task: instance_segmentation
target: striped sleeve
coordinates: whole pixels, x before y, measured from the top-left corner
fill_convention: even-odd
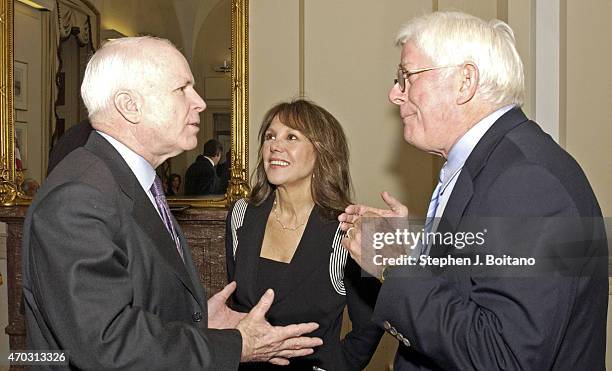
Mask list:
[[[231,220],[231,228],[233,248],[233,256],[235,261],[237,247],[238,248],[237,229],[241,227],[243,223],[246,210],[248,205],[247,201],[243,198],[236,202],[232,211]]]
[[[329,270],[331,284],[336,292],[341,295],[346,296],[346,292],[344,284],[344,271],[346,264],[348,255],[348,251],[341,246],[341,241],[345,233],[340,228],[339,224],[332,243],[332,253],[330,257]]]

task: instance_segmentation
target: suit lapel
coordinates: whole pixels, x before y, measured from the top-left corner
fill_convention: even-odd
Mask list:
[[[466,161],[463,169],[467,168],[474,179],[486,164],[488,159],[499,143],[505,136],[509,132],[519,125],[529,120],[518,106],[511,109],[499,118],[484,135],[480,140]]]
[[[464,166],[464,168],[456,182],[451,195],[444,210],[438,229],[441,232],[455,232],[458,226],[464,211],[473,196],[473,179]]]
[[[126,196],[133,200],[132,215],[136,223],[150,240],[158,252],[172,269],[178,278],[200,304],[201,300],[196,291],[185,265],[176,250],[176,246],[154,206],[140,185],[137,179],[125,161],[112,145],[96,132],[93,131],[85,147],[104,161],[113,174],[115,179]],[[185,256],[190,253],[185,247]],[[177,227],[177,222],[173,221]]]
[[[183,250],[184,260],[185,258],[184,265],[191,279],[192,284],[195,291],[192,292],[198,302],[202,308],[206,309],[205,303],[206,295],[200,280],[197,269],[194,264],[187,240],[178,223],[172,214],[171,216],[172,221],[179,236],[180,243]]]
[[[486,164],[488,159],[499,143],[509,131],[528,120],[520,108],[517,107],[510,110],[500,117],[483,136],[478,143],[467,159],[459,176],[444,211],[438,230],[440,232],[456,232],[467,207],[472,199],[474,192],[474,182],[477,177]],[[447,253],[447,249],[438,248],[430,250],[438,253],[434,255],[443,255]]]
[[[246,297],[250,305],[255,305],[259,299],[257,291],[257,277],[259,261],[267,221],[273,205],[274,197],[273,193],[264,203],[258,206],[249,205],[247,209],[242,227],[238,228],[236,234],[238,241],[238,247],[236,251],[236,267],[235,278],[240,287],[246,288]]]
[[[136,222],[147,236],[153,241],[153,245],[166,262],[172,269],[177,277],[196,300],[202,304],[186,266],[187,258],[185,264],[182,260],[177,251],[176,246],[155,208],[141,187],[135,194],[134,202],[138,206],[133,209],[132,214]],[[185,256],[190,253],[183,239],[181,242]],[[173,217],[173,223],[177,226],[176,222]]]

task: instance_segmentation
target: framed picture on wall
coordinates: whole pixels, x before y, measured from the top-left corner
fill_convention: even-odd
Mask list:
[[[23,170],[27,169],[28,149],[28,140],[27,123],[23,122],[15,121],[15,149],[16,147],[15,155],[17,158],[17,149],[19,149],[19,158],[21,162],[21,167]]]
[[[14,93],[14,105],[15,109],[20,110],[28,110],[28,67],[27,63],[14,60],[14,87],[13,91]]]

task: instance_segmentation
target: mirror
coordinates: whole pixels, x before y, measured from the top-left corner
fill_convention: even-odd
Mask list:
[[[162,179],[169,179],[171,174],[179,174],[182,181],[177,195],[168,197],[171,206],[222,207],[248,193],[247,137],[248,25],[248,0],[0,0],[1,93],[0,203],[5,206],[29,204],[38,184],[44,179],[49,159],[48,153],[67,130],[87,117],[79,95],[80,85],[87,59],[103,40],[126,36],[149,35],[170,39],[187,58],[195,78],[197,91],[207,103],[207,109],[201,113],[197,148],[169,160],[157,169]],[[204,142],[214,138],[223,144],[222,163],[227,151],[231,164],[226,171],[229,178],[225,193],[202,196],[184,196],[185,173],[202,153]],[[30,30],[39,28],[40,34]]]

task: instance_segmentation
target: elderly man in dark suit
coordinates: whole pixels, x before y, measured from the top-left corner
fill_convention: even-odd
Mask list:
[[[400,30],[398,42],[402,49],[397,79],[389,94],[390,101],[399,107],[405,140],[421,150],[442,156],[447,160],[441,171],[439,182],[433,193],[425,224],[420,233],[434,238],[422,240],[405,253],[420,264],[410,263],[410,259],[394,261],[397,266],[382,267],[380,258],[374,260],[366,216],[407,217],[408,209],[384,191],[381,196],[391,209],[385,210],[359,205],[349,206],[339,218],[348,234],[343,244],[364,269],[384,280],[372,318],[399,340],[394,370],[519,370],[601,370],[605,368],[606,319],[608,285],[607,270],[607,244],[600,208],[585,175],[575,160],[523,113],[520,107],[524,89],[523,66],[515,46],[513,32],[507,24],[496,20],[489,22],[464,14],[439,12],[412,19]],[[479,230],[482,240],[467,247],[459,239]],[[387,225],[376,217],[376,226]],[[438,236],[450,236],[449,240],[442,241]]]
[[[24,228],[23,257],[23,287],[29,348],[35,350],[61,350],[67,352],[67,369],[192,370],[236,370],[240,361],[269,361],[276,364],[287,364],[290,357],[310,354],[321,340],[302,336],[318,327],[313,323],[279,327],[272,327],[263,317],[273,300],[273,292],[268,291],[249,314],[230,311],[225,302],[236,286],[233,282],[207,302],[183,234],[170,212],[154,169],[168,158],[196,147],[199,117],[206,105],[194,89],[193,77],[187,62],[169,41],[149,37],[119,39],[106,44],[94,54],[87,67],[81,90],[94,131],[85,146],[72,151],[51,173],[29,209]]]

